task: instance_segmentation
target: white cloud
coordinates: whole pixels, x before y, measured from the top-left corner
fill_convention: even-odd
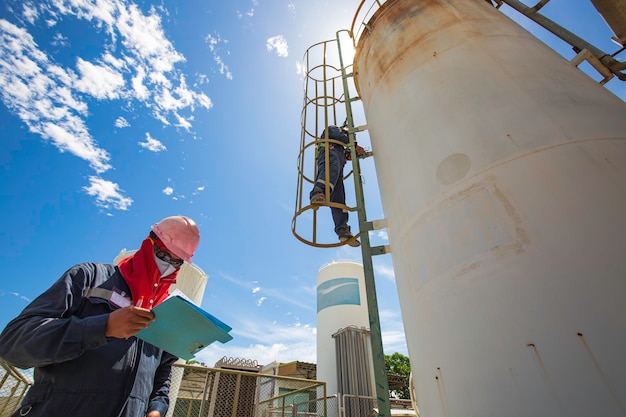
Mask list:
[[[116,29],[122,37],[121,42],[136,58],[146,63],[156,72],[163,73],[172,71],[176,63],[185,61],[184,56],[175,50],[171,42],[166,37],[161,26],[161,17],[156,14],[156,10],[153,6],[148,15],[144,15],[136,4],[127,5],[120,1],[113,2],[118,8],[114,23]],[[85,6],[93,9],[98,9],[100,1]],[[109,24],[114,22],[104,21]]]
[[[62,67],[56,63],[54,56],[40,50],[28,30],[0,18],[0,97],[8,109],[18,116],[30,131],[53,143],[61,151],[67,151],[88,162],[97,174],[111,169],[109,153],[99,147],[87,128],[86,118],[89,114],[86,100],[92,97],[102,100],[118,100],[122,98],[132,105],[134,99],[151,110],[153,117],[166,125],[174,124],[187,130],[192,129],[193,113],[197,108],[211,109],[213,104],[208,95],[188,87],[181,72],[175,67],[186,58],[175,49],[163,30],[159,12],[166,13],[163,9],[152,8],[145,15],[137,5],[126,0],[43,0],[39,2],[23,2],[21,15],[24,21],[33,24],[38,20],[46,23],[50,28],[69,17],[85,21],[106,37],[103,50],[99,57],[89,61],[81,57],[77,58],[75,68]],[[98,206],[112,202],[112,207],[126,207],[130,205],[120,194],[119,199],[105,197],[95,201]],[[51,43],[57,47],[69,45],[63,33],[50,34]],[[87,188],[96,196],[107,195],[95,191],[102,183],[93,183]],[[218,62],[221,72],[228,77],[232,76],[223,62]],[[116,126],[125,126],[123,119],[117,119]]]
[[[208,366],[213,367],[222,357],[256,360],[259,365],[267,365],[274,361],[281,362],[290,362],[295,360],[312,363],[315,363],[316,353],[315,345],[301,344],[285,344],[281,343],[267,344],[252,344],[248,346],[231,346],[227,344],[213,343],[201,351],[196,355],[196,359],[204,363]]]
[[[283,288],[279,289],[265,288],[264,292],[268,297],[286,302],[308,310],[314,310],[316,306],[313,306],[305,300],[298,296],[291,296],[286,293]],[[243,281],[228,274],[222,272],[218,272],[219,278],[223,278],[243,288],[246,288],[251,290],[257,287],[255,284],[254,286],[249,282]]]
[[[153,152],[158,152],[163,151],[167,149],[159,140],[152,138],[150,134],[146,131],[146,141],[144,142],[138,142],[140,146]]]
[[[259,290],[260,292],[260,287],[256,287],[252,289],[252,293],[254,294],[258,292]]]
[[[287,8],[288,8],[288,12],[293,16],[295,16],[296,12],[296,7],[294,3],[292,2],[290,3],[288,3]]]
[[[0,296],[9,295],[11,295],[28,302],[32,301],[31,299],[19,293],[10,291],[8,292],[3,291],[5,290],[0,290]]]
[[[257,300],[257,304],[255,305],[260,306],[261,306],[266,299],[267,299],[266,297],[262,297]]]
[[[389,353],[398,352],[408,356],[408,351],[404,329],[402,323],[402,317],[400,311],[382,310],[379,313],[381,329],[381,334],[384,351]]]
[[[222,58],[219,53],[221,49],[219,46],[220,43],[228,44],[228,40],[223,40],[219,34],[216,35],[216,37],[209,34],[205,38],[205,42],[209,44],[209,49],[213,56],[214,61],[217,63],[220,74],[225,75],[227,79],[232,80],[233,76],[228,67],[224,62]]]
[[[238,10],[235,12],[238,18],[241,19],[245,16],[244,15],[250,18],[254,16],[254,8],[250,8],[252,9],[248,9],[246,12],[242,12]]]
[[[205,84],[209,82],[209,78],[208,77],[206,74],[198,73],[196,75],[197,80],[197,84],[201,84],[199,85]]]
[[[169,195],[173,194],[174,189],[172,187],[168,186],[167,187],[162,190],[162,191],[164,194],[169,196]]]
[[[245,338],[250,340],[250,344],[246,346],[230,346],[226,344],[215,343],[199,352],[195,358],[211,367],[223,356],[255,360],[261,365],[265,365],[274,361],[281,362],[301,361],[312,363],[317,363],[317,327],[306,324],[302,324],[297,319],[293,323],[281,324],[275,321],[271,322],[256,318],[252,319],[244,317],[239,323],[229,323],[234,326],[230,334],[237,338]],[[381,328],[381,333],[384,351],[390,354],[396,352],[408,355],[405,336],[403,331],[401,318],[398,312],[385,310],[380,312]]]
[[[35,20],[37,19],[39,14],[36,8],[32,7],[32,5],[30,4],[24,4],[22,14],[25,20],[29,22],[30,24],[34,24]]]
[[[30,130],[47,138],[43,124],[47,121],[60,127],[56,132],[68,132],[78,141],[87,141],[81,146],[70,146],[65,140],[55,140],[54,144],[64,144],[63,150],[85,149],[91,147],[94,152],[82,152],[76,156],[86,158],[97,172],[102,172],[110,168],[107,152],[98,149],[81,119],[88,115],[87,105],[80,95],[92,96],[100,100],[135,99],[152,109],[154,117],[167,125],[170,118],[174,118],[176,125],[190,131],[193,117],[182,110],[194,112],[197,107],[211,109],[212,101],[203,93],[192,90],[186,84],[183,76],[174,67],[179,63],[185,61],[185,57],[176,50],[163,31],[160,16],[154,7],[145,15],[137,5],[124,0],[102,0],[94,1],[70,0],[39,1],[22,4],[22,18],[33,25],[38,18],[50,27],[68,16],[87,21],[96,28],[103,28],[110,39],[99,58],[90,61],[78,57],[75,70],[60,67],[38,47],[29,32],[3,19],[0,20],[0,53],[5,58],[0,66],[0,93],[5,105],[20,117]],[[61,33],[57,32],[52,37],[54,46],[67,46],[70,41]],[[226,66],[220,61],[220,72],[232,76]],[[160,100],[163,96],[170,99],[162,106]],[[55,130],[48,125],[46,129],[50,132]],[[112,45],[122,45],[114,49]]]
[[[74,85],[78,91],[88,94],[98,99],[118,99],[123,93],[124,79],[121,73],[108,66],[99,64],[93,64],[78,57],[77,68],[80,74],[80,78],[75,81]]]
[[[255,320],[245,320],[234,327],[231,333],[234,337],[245,337],[253,340],[249,346],[232,346],[216,343],[199,352],[196,356],[198,360],[212,366],[224,356],[255,360],[262,365],[268,364],[274,361],[285,362],[290,362],[295,360],[316,363],[316,329],[310,326],[297,323],[286,325]]]
[[[191,122],[189,122],[194,120],[193,116],[188,117],[190,118],[185,118],[177,113],[174,113],[175,116],[177,120],[177,122],[174,126],[180,127],[186,130],[187,131],[189,131],[191,127]]]
[[[122,128],[129,127],[130,125],[130,124],[125,118],[120,116],[115,121],[114,125],[118,128]]]
[[[82,118],[87,112],[87,105],[72,94],[71,85],[75,75],[51,63],[46,55],[39,49],[29,33],[5,20],[0,19],[0,54],[4,56],[0,70],[0,96],[7,107],[15,113],[28,127],[30,131],[41,135],[44,139],[51,140],[59,150],[69,152],[82,159],[86,160],[95,171],[100,173],[110,169],[108,152],[98,147],[89,132]]]
[[[127,210],[133,202],[131,198],[123,196],[118,184],[112,182],[95,176],[89,176],[90,185],[83,187],[83,190],[87,192],[88,195],[96,197],[96,203],[99,207],[106,208],[114,208],[120,210]]]
[[[305,68],[304,64],[300,61],[297,61],[296,64],[296,73],[299,75],[304,75],[305,73]]]
[[[395,273],[393,267],[387,265],[381,264],[376,264],[374,267],[376,276],[381,276],[387,279],[395,282]]]
[[[279,57],[288,57],[288,47],[286,39],[282,35],[278,35],[273,37],[268,38],[266,42],[266,49],[271,52],[274,50]]]
[[[215,37],[210,34],[208,34],[205,38],[205,42],[208,43],[209,47],[209,49],[212,53],[214,51],[218,42],[218,38]]]
[[[233,76],[229,69],[227,65],[225,65],[221,57],[216,55],[214,55],[214,59],[218,66],[218,67],[220,74],[225,75],[227,79],[232,80]]]
[[[131,83],[135,96],[138,100],[145,101],[149,98],[150,94],[148,88],[144,84],[144,80],[146,75],[145,70],[142,66],[136,68],[137,73],[132,78]]]
[[[179,86],[173,89],[162,89],[158,98],[159,105],[157,113],[163,115],[163,111],[170,113],[176,118],[178,123],[182,123],[182,125],[190,125],[187,121],[178,114],[179,110],[187,108],[195,109],[195,105],[198,104],[203,107],[210,108],[212,107],[212,103],[210,99],[203,94],[199,94],[187,89],[185,78],[182,74],[179,79]]]
[[[399,328],[394,330],[387,330],[381,331],[381,336],[385,352],[389,352],[389,354],[396,352],[406,355],[408,355],[408,351],[406,341],[406,337],[403,329]]]
[[[80,119],[67,115],[69,120],[65,123],[59,124],[48,122],[43,122],[35,130],[47,139],[51,139],[57,148],[62,151],[67,151],[91,163],[92,168],[99,173],[108,170],[111,166],[103,161],[109,161],[109,157],[107,152],[95,146],[83,123]]]
[[[105,53],[104,53],[102,57],[102,61],[113,67],[117,69],[122,70],[127,68],[127,62],[123,59],[118,58],[114,56],[111,53],[107,52]]]
[[[200,186],[196,188],[197,189],[192,192],[192,195],[197,195],[205,189],[205,186]]]
[[[64,37],[61,33],[56,33],[53,38],[53,40],[50,44],[57,47],[66,47],[70,45],[68,38]]]

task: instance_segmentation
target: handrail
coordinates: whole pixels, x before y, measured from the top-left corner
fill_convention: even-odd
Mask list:
[[[352,35],[354,47],[356,48],[358,41],[364,30],[368,28],[368,24],[369,20],[373,14],[372,10],[377,6],[375,10],[378,10],[388,0],[362,0],[358,7],[354,15],[350,31]],[[360,25],[359,29],[355,30],[356,23],[362,9],[366,2],[374,2],[372,4],[363,18],[363,20]],[[372,12],[371,16],[369,12]]]

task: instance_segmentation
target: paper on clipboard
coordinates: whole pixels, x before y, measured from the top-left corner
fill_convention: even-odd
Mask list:
[[[192,359],[197,352],[216,341],[223,343],[229,342],[233,338],[228,333],[232,328],[196,305],[180,291],[176,290],[164,301],[151,310],[155,315],[155,321],[149,324],[147,328],[140,331],[136,336],[145,341],[185,360]]]

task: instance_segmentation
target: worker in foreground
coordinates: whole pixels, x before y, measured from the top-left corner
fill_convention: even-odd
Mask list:
[[[0,357],[10,364],[20,368],[34,368],[34,383],[13,416],[165,417],[169,406],[169,391],[172,365],[178,358],[133,336],[155,319],[151,309],[167,298],[170,285],[176,282],[176,277],[184,262],[190,262],[199,242],[199,229],[193,220],[184,216],[171,216],[155,224],[137,252],[121,261],[118,266],[99,263],[83,263],[73,266],[47,290],[30,303],[0,334]]]
[[[350,154],[345,146],[349,144],[349,139],[346,127],[345,129],[331,124],[328,128],[328,138],[334,142],[328,142],[329,150],[329,178],[328,178],[330,194],[330,199],[328,200],[326,194],[326,173],[325,169],[326,161],[326,153],[324,148],[326,143],[322,142],[318,144],[317,155],[317,174],[314,187],[310,194],[310,201],[312,205],[320,205],[329,202],[345,205],[345,191],[343,179],[343,169]],[[348,224],[349,215],[347,210],[340,208],[330,206],[333,220],[335,226],[334,230],[341,242],[347,242],[350,246],[357,247],[361,245],[358,239],[353,239],[353,235]],[[363,148],[355,144],[357,155],[362,157],[366,153]],[[321,139],[326,139],[326,129],[321,134]]]

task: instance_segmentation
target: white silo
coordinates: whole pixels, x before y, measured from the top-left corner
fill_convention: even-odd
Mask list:
[[[333,395],[339,392],[336,350],[335,334],[340,330],[353,326],[360,329],[369,329],[369,318],[365,288],[363,266],[359,263],[352,261],[334,261],[325,265],[319,270],[317,278],[317,362],[316,379],[326,382],[327,394]],[[370,362],[369,367],[372,373],[372,366]]]
[[[419,411],[428,416],[553,416],[626,415],[626,301],[626,104],[483,0],[389,0],[377,10],[358,42],[354,64],[355,80],[365,110],[383,202]]]
[[[169,287],[170,293],[177,289],[181,291],[198,306],[201,305],[204,294],[208,276],[201,268],[194,264],[185,262],[181,267],[177,276],[177,282]],[[167,417],[173,417],[176,401],[182,380],[183,372],[172,373],[169,397],[170,397],[170,405],[167,413]],[[122,249],[118,255],[114,259],[115,266],[123,259],[135,253],[136,250],[127,251],[126,249]],[[177,363],[185,363],[182,359]]]

